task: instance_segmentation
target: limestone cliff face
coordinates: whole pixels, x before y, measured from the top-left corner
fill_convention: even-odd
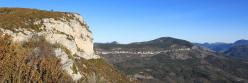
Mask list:
[[[10,36],[12,44],[18,43],[18,48],[6,48],[5,43],[0,43],[0,51],[9,50],[14,50],[18,51],[13,53],[16,55],[11,54],[13,51],[8,51],[5,53],[0,53],[0,58],[6,56],[10,57],[19,55],[25,57],[17,60],[23,61],[23,65],[27,66],[27,68],[31,68],[31,70],[23,69],[26,72],[36,72],[37,79],[34,79],[32,73],[30,77],[21,73],[21,69],[14,71],[20,73],[17,77],[18,81],[20,82],[20,78],[31,78],[27,81],[21,79],[23,83],[24,82],[30,82],[30,80],[35,80],[31,82],[39,81],[48,82],[60,82],[55,80],[47,81],[44,76],[48,76],[52,74],[56,76],[61,77],[60,74],[66,76],[68,75],[73,81],[90,83],[105,82],[113,82],[117,83],[124,80],[125,76],[113,70],[113,68],[102,60],[101,60],[99,56],[94,53],[93,46],[93,42],[92,33],[89,28],[80,15],[75,13],[59,12],[55,12],[39,10],[28,9],[20,8],[0,8],[0,39],[5,40],[6,36]],[[48,60],[52,62],[48,64],[56,63],[57,58],[61,66],[58,66],[58,68],[62,73],[58,72],[58,75],[54,73],[48,73],[54,68],[49,65],[45,65],[45,70],[46,68],[50,69],[45,71],[43,67],[39,65],[45,62],[41,60],[47,60],[47,58],[41,58],[42,57],[49,57],[53,55],[56,57],[55,61]],[[1,79],[4,82],[13,81],[11,80],[15,78],[5,78],[8,77],[16,76],[10,72],[0,72],[0,81]],[[0,67],[2,67],[2,70],[6,70],[3,67],[10,65],[5,63],[4,58],[0,60]],[[13,59],[13,64],[19,64],[18,61]],[[24,49],[25,53],[19,51],[19,48]],[[35,59],[29,58],[32,57],[40,58],[35,62]],[[64,78],[55,78],[61,80],[65,80]],[[66,71],[64,75],[62,71]],[[13,68],[19,68],[18,66]],[[6,77],[1,77],[2,76],[6,76]],[[13,75],[9,76],[8,75]]]
[[[67,15],[72,17],[71,19],[67,20],[63,18],[59,20],[55,20],[54,18],[46,18],[39,20],[35,21],[34,24],[39,25],[43,25],[40,27],[41,31],[28,30],[24,28],[15,29],[13,32],[13,30],[3,29],[1,27],[0,31],[4,34],[12,36],[14,42],[24,42],[36,37],[44,37],[49,43],[54,44],[58,44],[64,47],[70,51],[71,55],[75,55],[74,57],[81,57],[87,59],[95,59],[100,58],[99,56],[94,54],[93,47],[93,41],[92,34],[88,29],[82,18],[82,17],[77,14],[67,14]],[[70,68],[72,67],[74,62],[68,58],[70,55],[66,54],[63,49],[59,48],[58,47],[55,51],[57,58],[61,58],[61,62],[63,65],[64,71],[65,69],[68,73],[68,74],[72,76],[74,80],[79,80],[82,76],[79,74],[73,74],[73,70]]]
[[[45,18],[34,22],[34,24],[38,25],[41,24],[42,26],[40,27],[41,31],[29,30],[28,30],[24,28],[15,29],[13,32],[13,30],[3,29],[1,27],[0,31],[4,33],[12,36],[14,41],[21,41],[19,42],[27,41],[35,37],[39,37],[41,36],[43,37],[52,44],[60,44],[64,46],[68,49],[70,50],[73,55],[75,54],[86,59],[90,59],[99,58],[99,56],[94,54],[93,47],[93,41],[92,34],[88,29],[82,18],[82,17],[77,14],[68,14],[68,15],[73,17],[72,19],[68,20],[61,18],[61,20],[56,20],[53,18]]]

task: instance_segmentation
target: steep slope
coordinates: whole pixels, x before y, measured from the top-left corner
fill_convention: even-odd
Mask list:
[[[231,57],[233,57],[243,59],[248,59],[248,45],[241,45],[239,46],[234,46],[229,49],[230,50],[225,51],[225,54]]]
[[[247,40],[241,39],[243,40],[238,40],[233,43],[228,44],[226,43],[211,43],[213,44],[206,43],[202,44],[196,43],[194,44],[200,46],[205,47],[212,50],[217,52],[227,54],[225,55],[232,57],[230,58],[244,59],[248,59],[247,55],[248,53],[247,49],[248,51],[247,45],[248,47],[248,40]]]
[[[93,48],[93,41],[92,34],[88,27],[79,14],[64,12],[55,12],[40,10],[20,8],[0,8],[0,71],[0,82],[7,83],[24,83],[28,82],[49,83],[70,83],[74,82],[85,83],[127,83],[131,81],[113,67],[100,58],[100,56],[95,54]]]
[[[234,46],[247,45],[248,45],[248,40],[242,39],[240,40],[238,40],[233,43],[233,47]]]
[[[248,60],[248,40],[247,40],[241,39],[243,40],[239,40],[233,43],[232,47],[228,49],[228,50],[224,52],[227,56],[229,56],[233,58],[244,59]]]
[[[200,46],[205,47],[214,51],[219,52],[224,52],[230,48],[231,46],[232,48],[232,44],[226,43],[207,43],[199,44],[201,43],[196,43],[194,44]]]
[[[183,40],[172,38],[162,37],[164,38],[159,38],[151,41],[143,42],[139,42],[128,44],[96,44],[95,47],[96,51],[103,56],[107,60],[112,63],[121,70],[123,71],[131,77],[141,80],[144,83],[246,83],[248,79],[248,63],[240,61],[231,59],[220,54],[218,54],[210,50],[200,47],[192,45],[190,42]]]

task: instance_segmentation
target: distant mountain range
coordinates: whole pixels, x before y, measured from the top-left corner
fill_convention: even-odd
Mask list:
[[[199,43],[195,43],[195,45],[196,45],[208,48],[208,49],[218,52],[223,52],[229,49],[232,45],[233,44],[225,43],[202,43],[204,44]]]
[[[184,40],[168,37],[164,37],[156,39],[150,41],[130,43],[131,44],[118,44],[117,42],[111,43],[95,43],[94,47],[97,54],[105,58],[108,62],[113,64],[116,67],[134,79],[138,79],[143,83],[248,83],[248,65],[247,61],[243,60],[234,59],[226,56],[222,53],[215,52],[206,48],[196,45]]]
[[[208,48],[209,49],[220,53],[224,53],[228,56],[236,58],[247,59],[248,59],[248,40],[247,40],[241,39],[243,40],[239,40],[233,43],[206,43],[202,44],[196,43],[194,44],[196,45]]]
[[[241,39],[243,40],[239,40],[233,43],[233,47],[234,46],[247,45],[248,45],[248,40]]]

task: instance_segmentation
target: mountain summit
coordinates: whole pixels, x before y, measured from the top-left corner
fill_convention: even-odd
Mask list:
[[[157,45],[158,45],[165,48],[169,46],[178,45],[179,46],[192,47],[193,46],[190,42],[183,40],[170,37],[163,37],[156,39],[146,42],[143,43],[146,44],[152,44],[156,46]]]
[[[235,46],[244,45],[248,45],[248,40],[242,39],[240,40],[239,40],[235,42],[234,43]]]

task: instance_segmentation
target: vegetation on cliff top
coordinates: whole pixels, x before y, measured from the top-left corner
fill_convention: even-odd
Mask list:
[[[52,18],[56,20],[59,20],[64,21],[61,19],[64,19],[66,21],[73,19],[73,15],[69,15],[73,13],[68,12],[64,12],[50,11],[34,9],[22,8],[0,8],[0,28],[9,29],[7,30],[15,31],[15,29],[22,28],[27,28],[25,29],[32,31],[30,30],[41,31],[41,28],[42,24],[36,24],[33,22],[39,21],[45,18]],[[91,31],[88,28],[90,27],[84,23],[80,23],[81,25],[86,27],[88,31]],[[78,20],[80,19],[75,19]]]

